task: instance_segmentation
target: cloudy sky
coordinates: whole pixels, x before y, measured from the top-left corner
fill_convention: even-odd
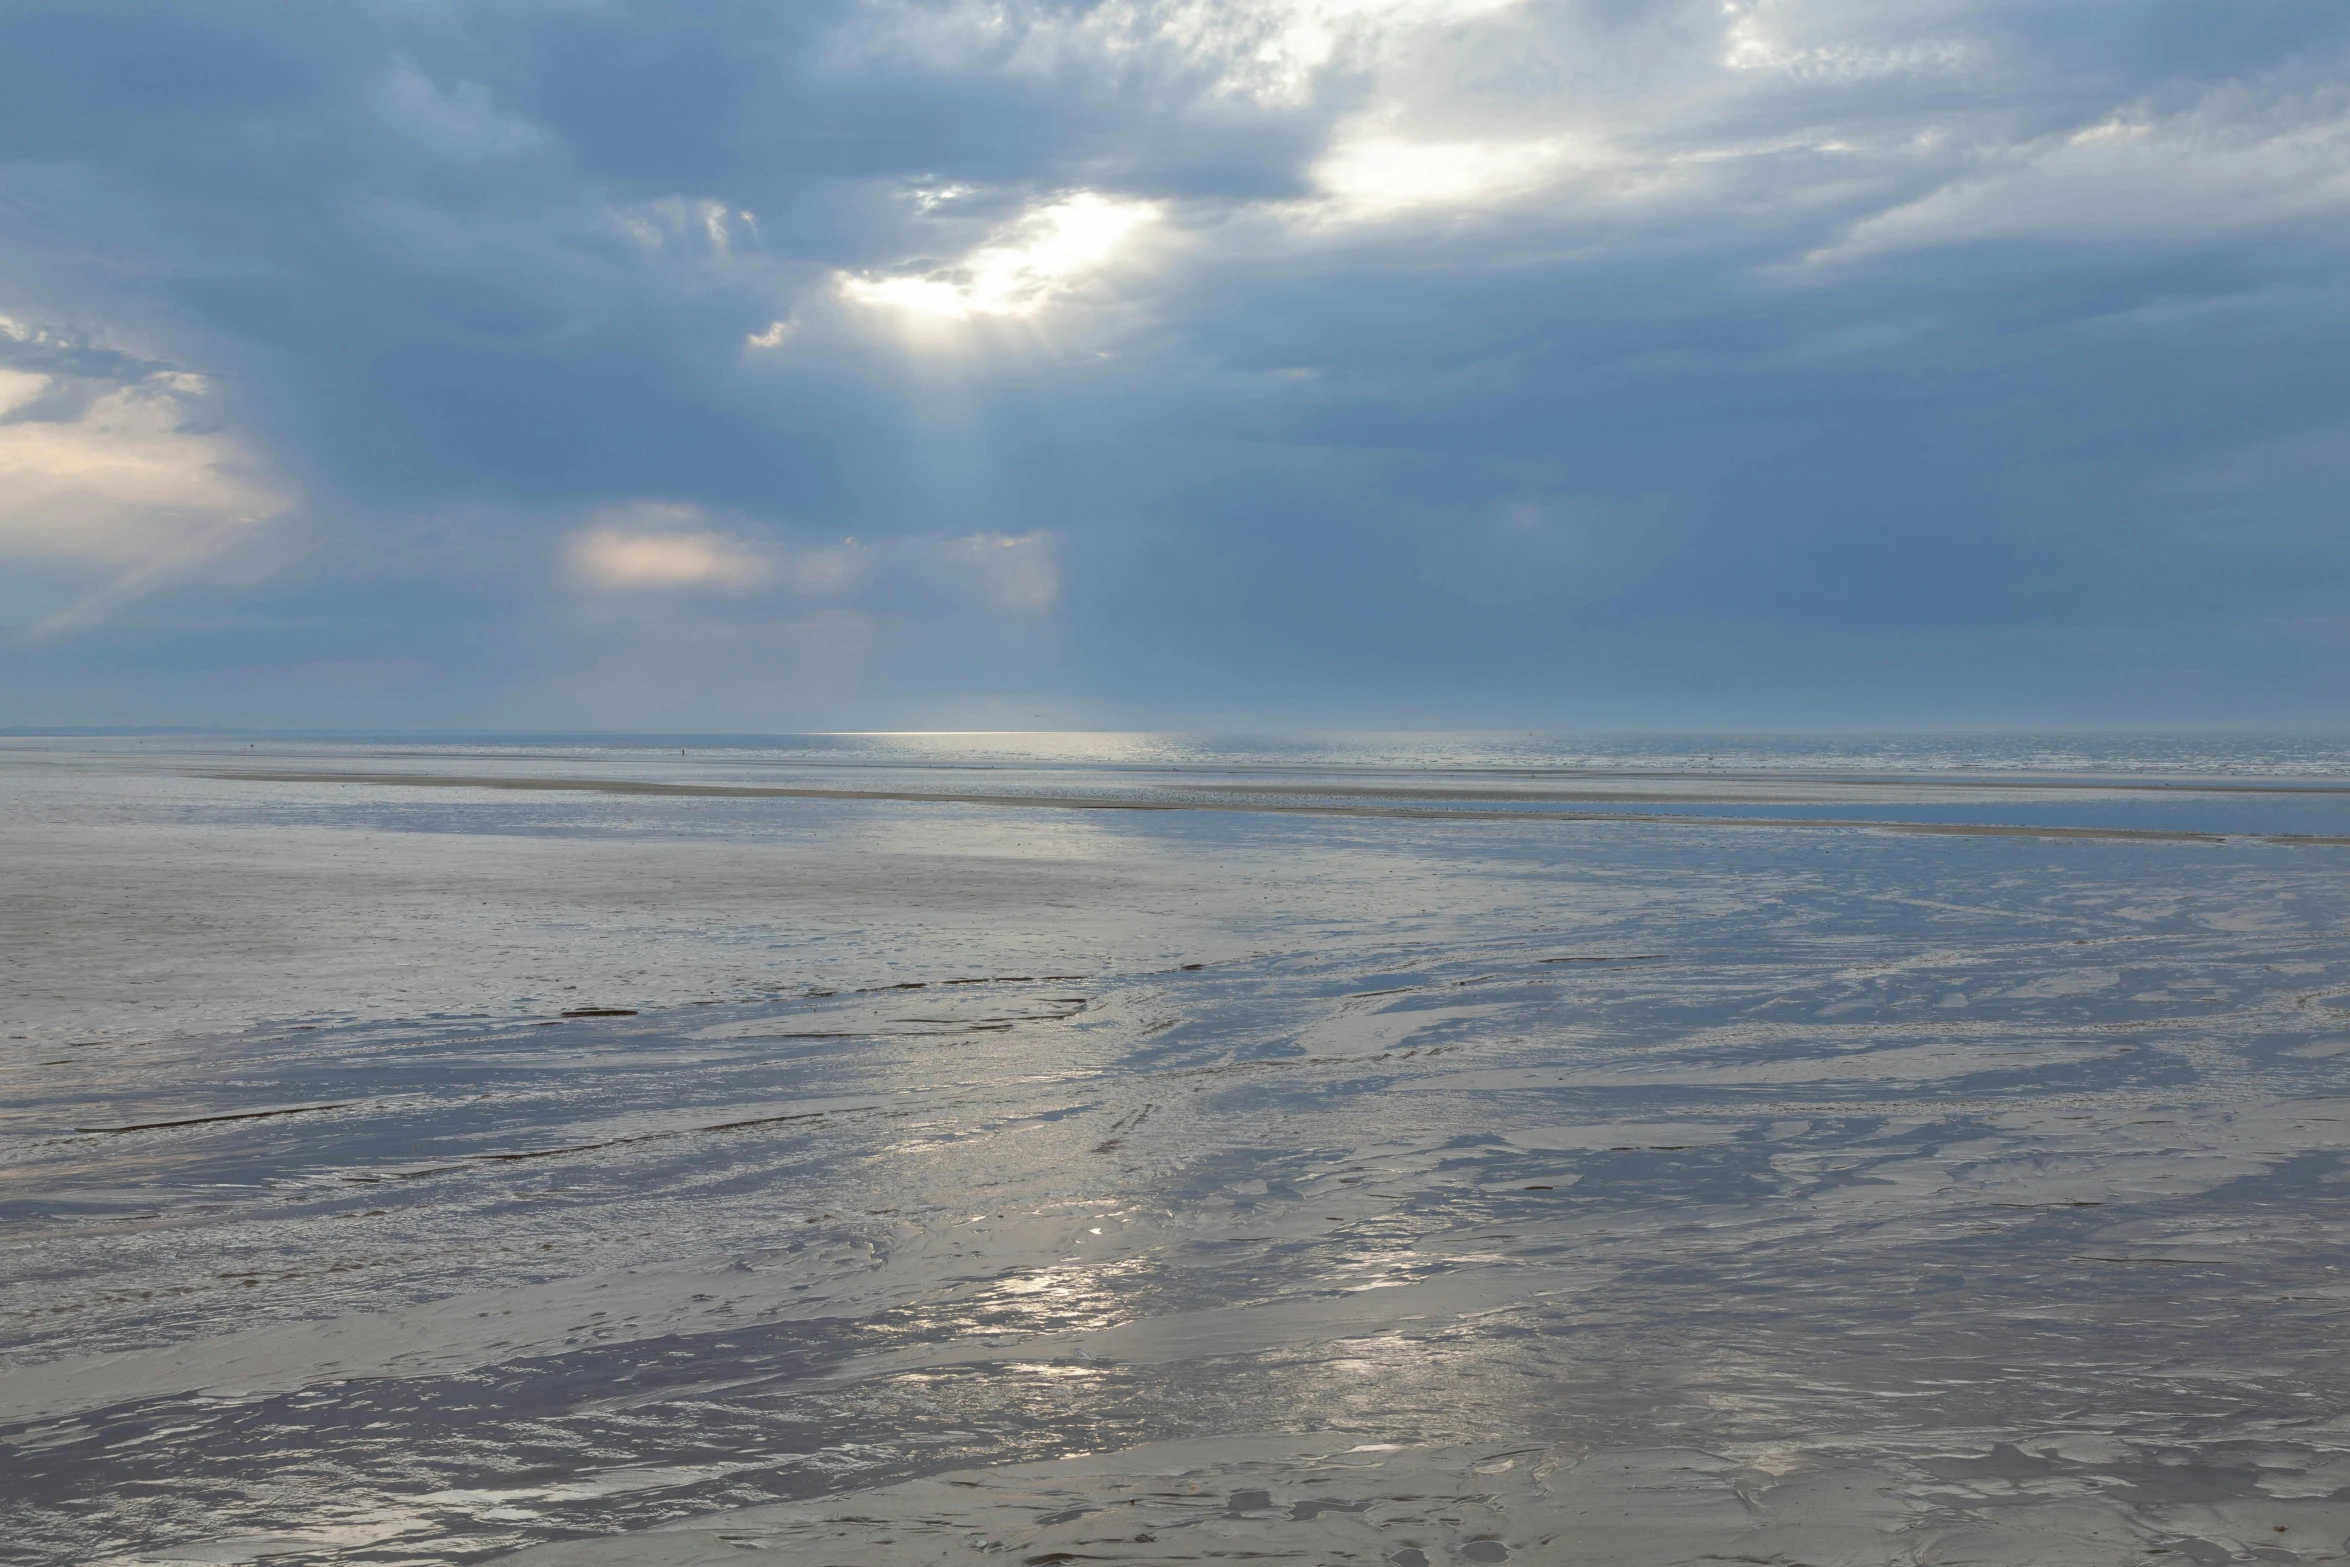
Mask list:
[[[1439,727],[2350,722],[2350,5],[2322,0],[391,0],[336,5],[12,0],[0,9],[0,723],[693,728],[1043,725]]]

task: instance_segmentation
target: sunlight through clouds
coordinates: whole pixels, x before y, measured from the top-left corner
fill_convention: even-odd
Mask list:
[[[1556,174],[1563,162],[1564,146],[1558,140],[1417,142],[1393,137],[1366,137],[1339,142],[1314,170],[1316,181],[1346,216],[1376,217],[1424,206],[1479,206],[1508,200],[1538,190]]]
[[[693,508],[648,504],[608,515],[608,520],[575,536],[568,549],[568,563],[576,581],[603,592],[699,588],[740,591],[758,586],[771,574],[771,561],[744,542],[719,532],[691,529],[703,519]]]
[[[841,293],[858,304],[950,320],[984,316],[1032,316],[1055,299],[1080,287],[1137,229],[1157,219],[1157,204],[1081,191],[1025,215],[958,264],[921,274],[842,276]]]
[[[1170,5],[1141,0],[1122,0],[1091,13],[1084,24],[1113,52],[1132,54],[1155,48],[1169,49],[1189,65],[1214,72],[1219,96],[1270,105],[1303,105],[1313,100],[1318,80],[1336,66],[1355,64],[1401,47],[1409,36],[1429,28],[1456,26],[1523,5],[1523,0],[1196,0]]]
[[[131,367],[96,377],[0,365],[0,560],[49,562],[108,573],[99,586],[35,623],[22,635],[36,642],[88,625],[132,598],[235,547],[292,504],[261,473],[253,459],[232,435],[206,427],[201,414],[209,387],[202,376],[107,356]],[[13,355],[72,354],[72,347],[41,329],[0,316],[0,350]]]
[[[1492,702],[1639,719],[1651,698],[1693,721],[1722,715],[1716,668],[1754,669],[1758,693],[1869,688],[1906,713],[1912,681],[2037,704],[2058,667],[2131,713],[2191,691],[2307,692],[2345,683],[2277,639],[2340,610],[2350,545],[2310,433],[2343,430],[2341,253],[2350,221],[2350,9],[2336,0],[2046,0],[856,0],[796,7],[442,5],[305,11],[225,0],[126,29],[101,6],[0,7],[0,41],[32,74],[0,111],[27,156],[0,168],[0,309],[60,338],[0,337],[0,639],[59,613],[104,633],[26,654],[0,687],[109,693],[108,658],[151,637],[158,679],[246,657],[246,629],[413,684],[417,711],[592,648],[609,625],[871,623],[870,693],[952,687],[1194,707],[1193,692],[1289,690],[1331,715],[1454,718],[1429,670],[1477,668]],[[1864,678],[1832,648],[1884,629],[1907,651]],[[578,641],[531,642],[516,606],[578,621]],[[807,645],[743,629],[744,645],[799,660]],[[2095,613],[2075,618],[2060,585],[2095,584]]]
[[[226,434],[193,427],[196,405],[207,390],[203,377],[167,369],[93,393],[63,377],[0,368],[0,554],[123,568],[255,525],[284,510],[289,502],[260,479],[249,456]],[[39,340],[36,330],[0,318],[0,338],[22,343]]]
[[[846,66],[884,61],[947,71],[983,58],[997,71],[1048,79],[1093,58],[1124,65],[1154,61],[1205,80],[1219,99],[1265,106],[1302,106],[1312,102],[1326,73],[1404,48],[1414,34],[1521,8],[1526,0],[1114,0],[1084,8],[1000,0],[964,0],[944,5],[871,0],[834,40],[834,62]]]

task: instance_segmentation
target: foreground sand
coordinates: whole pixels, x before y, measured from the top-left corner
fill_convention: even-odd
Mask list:
[[[37,1562],[702,1562],[1158,1561],[2039,1562],[2338,1560],[2350,1525],[2350,1386],[2337,1351],[2350,1267],[2350,859],[2212,810],[2211,833],[2095,796],[2106,824],[2166,837],[1951,836],[1658,823],[1456,818],[1221,810],[1057,811],[933,801],[732,797],[213,777],[228,765],[80,756],[0,768],[10,838],[44,914],[8,1056],[0,1529]],[[1798,805],[1920,812],[1920,792],[1809,789]]]

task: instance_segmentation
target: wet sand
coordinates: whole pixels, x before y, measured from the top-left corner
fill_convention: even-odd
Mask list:
[[[1652,825],[1837,828],[1964,836],[2067,837],[2219,842],[2230,834],[2149,828],[1915,821],[1892,815],[1852,818],[1833,817],[1660,815],[1625,811],[1482,811],[1455,806],[1438,809],[1393,803],[1400,800],[1470,802],[1496,799],[1494,791],[1360,788],[1259,785],[1242,788],[1183,787],[1174,798],[1133,798],[1099,794],[950,792],[653,782],[645,780],[406,773],[236,771],[202,774],[218,781],[537,791],[695,798],[782,799],[976,805],[1000,808],[1157,811],[1192,810],[1470,821],[1621,822]],[[1756,794],[1701,794],[1685,792],[1514,790],[1501,797],[1524,803],[1750,803]],[[2350,846],[2350,836],[2300,833],[2245,834],[2263,842]],[[2333,794],[2334,790],[2250,788],[2238,785],[2215,787],[2212,792],[2288,795]],[[1904,803],[1896,786],[1871,791],[1889,806]],[[1303,792],[1342,797],[1346,803],[1285,798]],[[2153,787],[2171,795],[2192,792],[2167,784]]]
[[[0,764],[22,970],[6,1050],[0,1537],[31,1562],[463,1562],[996,1561],[2194,1562],[2341,1559],[2350,1510],[2350,1387],[2336,1347],[2350,1290],[2350,858],[2260,840],[2328,836],[2330,805],[2292,797],[2260,817],[2189,788],[2139,812],[2128,783],[2065,789],[2095,821],[1918,821],[1962,791],[1947,782],[1665,780],[1658,788],[1837,810],[1805,832],[1489,805],[1481,783],[1431,810],[1012,810],[1010,804],[1135,793],[1130,777],[1029,777],[914,801],[889,777],[817,798],[648,761],[585,780],[575,761],[297,765],[40,753]]]

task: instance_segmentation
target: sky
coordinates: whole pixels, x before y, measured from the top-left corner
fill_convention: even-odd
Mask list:
[[[2350,702],[2350,5],[2319,0],[359,0],[339,4],[0,2],[0,724],[731,730],[907,727],[1388,728],[2346,725]]]

